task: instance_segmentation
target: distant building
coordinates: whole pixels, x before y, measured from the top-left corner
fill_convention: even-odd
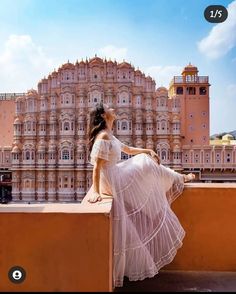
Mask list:
[[[0,203],[5,203],[11,199],[10,195],[12,186],[11,183],[11,174],[12,154],[11,154],[13,138],[13,125],[15,113],[15,100],[18,96],[22,96],[24,93],[5,93],[0,95]]]
[[[209,141],[209,89],[210,85],[207,76],[198,76],[198,68],[190,64],[183,69],[181,76],[175,76],[170,84],[169,90],[163,87],[156,88],[155,81],[126,62],[119,63],[100,59],[96,57],[73,64],[68,62],[39,82],[37,90],[30,90],[23,95],[18,95],[15,101],[15,116],[9,113],[9,124],[14,125],[14,134],[8,146],[2,147],[2,159],[1,166],[6,165],[7,152],[12,149],[12,156],[9,160],[12,173],[12,196],[14,201],[81,201],[92,184],[92,167],[88,160],[88,138],[87,138],[89,111],[97,102],[101,101],[115,107],[118,113],[118,118],[114,127],[114,135],[127,145],[154,149],[159,155],[163,164],[181,172],[195,171],[198,180],[209,181],[230,181],[235,180],[236,162],[236,145],[210,146]],[[122,154],[123,161],[128,158],[127,154]],[[5,100],[5,108],[8,102],[12,100]],[[6,129],[10,128],[7,123]]]
[[[213,139],[210,140],[210,145],[236,145],[236,141],[232,135],[230,134],[224,134],[226,135],[222,136],[222,139],[217,138]]]

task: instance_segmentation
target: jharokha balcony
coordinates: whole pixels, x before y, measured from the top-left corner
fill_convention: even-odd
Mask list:
[[[236,291],[236,236],[235,232],[236,216],[236,184],[232,183],[213,184],[187,183],[182,195],[173,203],[172,207],[186,231],[186,236],[183,243],[172,263],[164,267],[156,277],[136,282],[130,282],[126,280],[122,288],[114,288],[112,282],[112,198],[107,198],[100,202],[93,204],[79,204],[73,203],[53,204],[28,204],[8,203],[0,206],[0,291],[27,291],[49,291],[54,292],[71,291],[105,291],[114,292],[137,291],[209,291]],[[15,266],[21,266],[26,272],[25,280],[21,283],[12,283],[8,277],[9,269]]]

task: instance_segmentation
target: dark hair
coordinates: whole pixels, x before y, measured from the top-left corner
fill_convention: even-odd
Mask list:
[[[93,145],[96,137],[99,132],[107,127],[106,124],[105,120],[102,116],[105,112],[104,107],[102,102],[96,104],[95,108],[90,112],[89,129],[89,150],[91,153],[92,147]]]

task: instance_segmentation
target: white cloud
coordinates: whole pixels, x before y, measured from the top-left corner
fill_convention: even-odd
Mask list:
[[[180,76],[182,71],[183,67],[179,66],[175,66],[171,65],[172,66],[152,66],[146,69],[145,72],[146,75],[150,75],[151,77],[155,79],[157,87],[162,86],[169,88],[169,84],[174,76]]]
[[[225,22],[215,25],[206,37],[197,43],[199,51],[211,59],[215,59],[225,55],[234,47],[236,46],[236,0],[235,0],[229,4],[227,8],[228,12],[228,17]]]
[[[52,59],[46,57],[45,53],[41,47],[35,44],[29,35],[10,35],[4,45],[4,49],[2,53],[0,53],[0,77],[1,83],[0,92],[24,92],[31,88],[37,88],[37,84],[39,80],[44,77],[41,75],[48,75],[53,68],[53,63]]]
[[[127,58],[127,48],[119,48],[112,45],[108,45],[104,47],[99,49],[98,51],[98,55],[104,58],[106,57],[107,59],[111,58],[113,61],[114,59],[119,62],[120,62]]]

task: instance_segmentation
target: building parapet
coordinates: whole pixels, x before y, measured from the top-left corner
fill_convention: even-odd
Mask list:
[[[112,201],[107,199],[102,202],[94,205],[68,204],[5,204],[0,206],[0,224],[1,228],[0,235],[1,240],[0,251],[10,249],[11,253],[3,255],[1,259],[0,270],[1,281],[0,286],[0,291],[29,291],[56,292],[61,291],[78,292],[93,292],[97,291],[106,292],[112,291],[112,222],[111,213]],[[8,271],[14,264],[24,268],[26,272],[26,280],[21,284],[14,284],[8,278]],[[91,284],[91,276],[93,280]]]
[[[113,291],[112,276],[112,199],[105,199],[94,204],[8,204],[0,206],[0,229],[1,248],[11,248],[11,254],[2,254],[1,258],[0,271],[1,280],[0,291],[48,291],[52,292],[69,291]],[[236,184],[213,184],[187,183],[182,195],[173,202],[172,208],[186,232],[182,247],[177,253],[172,263],[164,267],[163,270],[200,271],[209,271],[236,272],[236,235],[232,234],[236,220],[235,208],[236,204]],[[13,284],[8,278],[7,273],[11,266],[16,264],[25,268],[27,276],[23,284]],[[93,283],[90,282],[93,276]]]
[[[203,84],[208,83],[209,79],[208,76],[195,76],[193,81],[193,79],[188,79],[188,76],[173,76],[175,77],[171,80],[170,85],[175,84],[179,84],[198,83],[200,84],[205,83]]]
[[[27,94],[25,93],[0,93],[0,101],[3,100],[14,100],[18,97],[24,96]]]

